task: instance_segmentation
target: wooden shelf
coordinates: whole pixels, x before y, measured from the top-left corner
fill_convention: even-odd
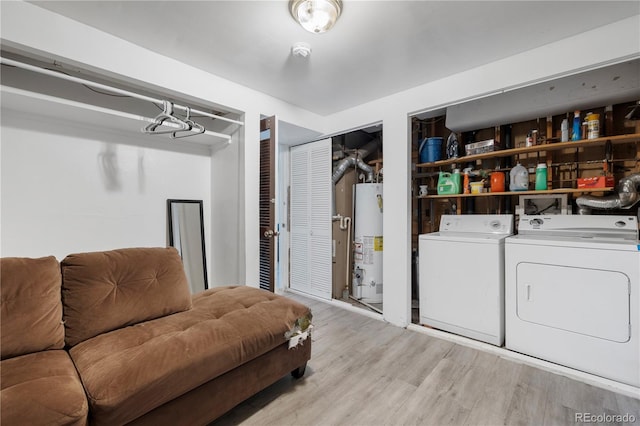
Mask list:
[[[426,163],[416,164],[416,167],[431,167],[433,168],[458,163],[462,163],[491,158],[501,158],[516,155],[540,152],[548,151],[552,151],[602,145],[610,141],[613,144],[635,142],[640,142],[640,134],[636,134],[620,135],[593,139],[574,141],[550,143],[528,147],[517,148],[494,151],[478,154]]]
[[[502,192],[487,192],[475,194],[462,194],[440,195],[434,195],[418,196],[419,199],[435,199],[458,198],[476,197],[497,196],[531,195],[552,194],[564,194],[583,193],[606,192],[614,190],[614,187],[604,187],[606,188],[586,189],[560,188],[559,189],[543,190],[512,191]]]

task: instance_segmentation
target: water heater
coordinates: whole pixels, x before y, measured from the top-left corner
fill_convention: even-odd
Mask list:
[[[354,194],[355,198],[354,233],[354,265],[352,285],[352,296],[367,303],[382,303],[382,297],[383,283],[382,279],[383,243],[383,183],[362,183],[355,185]]]

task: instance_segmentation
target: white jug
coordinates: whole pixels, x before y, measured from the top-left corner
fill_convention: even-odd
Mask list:
[[[527,169],[518,162],[516,166],[511,169],[510,174],[510,183],[509,187],[510,191],[525,191],[529,189],[529,178]]]

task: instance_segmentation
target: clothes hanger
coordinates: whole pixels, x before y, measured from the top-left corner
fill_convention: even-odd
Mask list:
[[[189,129],[173,131],[171,137],[175,139],[176,138],[182,138],[192,136],[196,134],[200,134],[205,132],[205,127],[193,121],[190,117],[191,109],[188,107],[186,107],[186,118],[182,120],[189,125]],[[178,133],[186,133],[179,136],[178,137]]]
[[[163,112],[153,119],[155,120],[142,129],[143,132],[149,134],[165,134],[174,133],[178,131],[186,131],[191,130],[191,125],[185,121],[173,115],[173,105],[170,101],[163,100]],[[168,130],[156,130],[167,121],[178,125],[180,129],[176,130],[173,126]]]

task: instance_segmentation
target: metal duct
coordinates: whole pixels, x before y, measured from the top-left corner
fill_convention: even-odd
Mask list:
[[[354,165],[356,160],[354,156],[350,156],[341,160],[336,167],[332,175],[332,183],[335,185],[349,168]]]
[[[334,185],[339,181],[349,167],[355,165],[360,169],[366,173],[366,182],[373,182],[373,168],[365,163],[362,159],[365,158],[378,148],[379,141],[376,139],[356,151],[358,152],[340,161],[333,172],[332,181]]]
[[[576,199],[579,214],[590,214],[592,209],[600,209],[604,210],[615,209],[626,209],[630,208],[640,200],[640,194],[637,192],[640,185],[640,174],[636,173],[621,179],[618,186],[618,194],[603,197],[587,196],[583,196]]]
[[[365,163],[364,162],[360,157],[356,157],[356,166],[364,172],[366,173],[366,175],[365,182],[369,183],[373,182],[373,168],[369,165]]]
[[[354,154],[341,160],[336,167],[332,175],[333,209],[333,215],[336,216],[336,193],[335,184],[341,179],[344,174],[351,166],[355,165],[366,173],[366,182],[373,182],[373,168],[365,163],[362,159],[365,158],[378,148],[379,140],[375,139],[362,147]]]

